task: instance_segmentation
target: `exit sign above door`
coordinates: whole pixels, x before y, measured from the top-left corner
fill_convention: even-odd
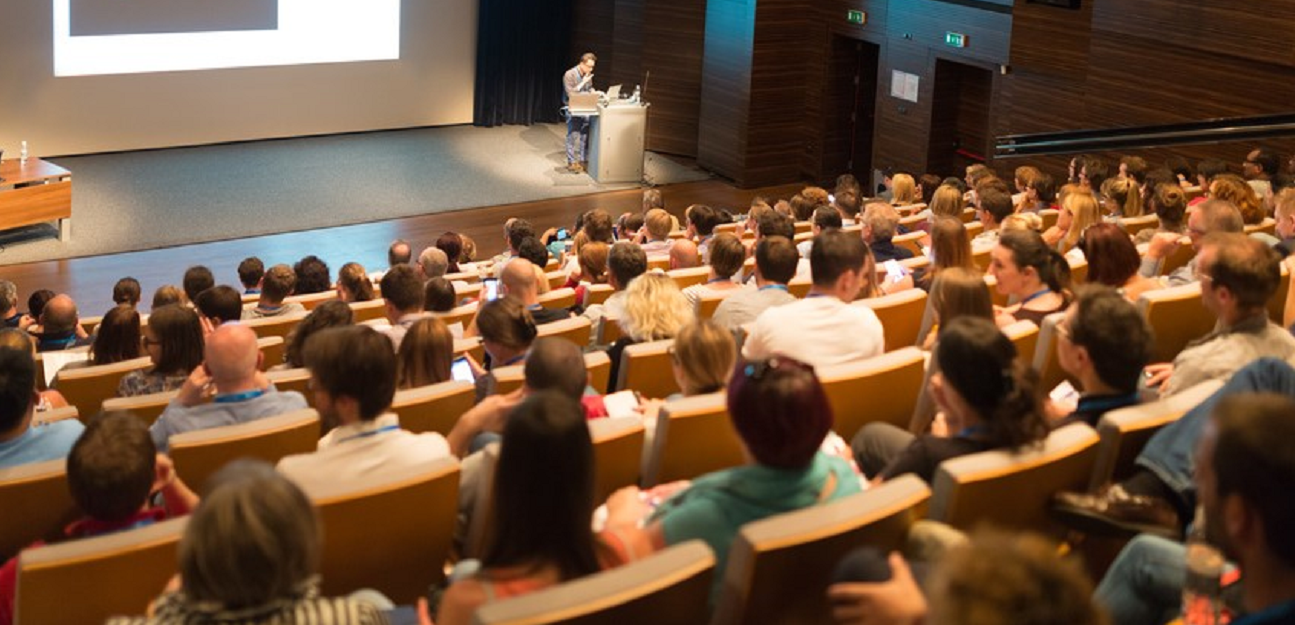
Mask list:
[[[849,23],[861,25],[866,24],[867,16],[865,12],[858,10],[849,10],[847,13],[847,19]]]

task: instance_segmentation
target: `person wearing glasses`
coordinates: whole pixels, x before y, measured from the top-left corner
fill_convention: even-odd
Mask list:
[[[199,317],[192,309],[177,305],[169,305],[154,309],[142,331],[142,347],[153,363],[150,367],[125,374],[119,382],[117,395],[122,398],[180,389],[191,372],[203,361],[204,337]]]
[[[1158,279],[1164,287],[1180,286],[1195,281],[1196,264],[1199,257],[1200,241],[1209,233],[1243,233],[1244,225],[1241,214],[1235,205],[1223,200],[1210,199],[1189,210],[1187,223],[1186,236],[1171,232],[1157,233],[1151,238],[1139,269],[1139,275]],[[1160,276],[1166,258],[1170,257],[1183,245],[1191,245],[1197,252],[1197,257],[1185,265],[1164,276]]]
[[[811,365],[779,355],[769,359],[739,364],[728,383],[726,408],[751,463],[705,475],[690,482],[667,484],[646,492],[626,486],[609,497],[607,528],[634,545],[649,545],[653,550],[695,539],[703,539],[716,554],[716,571],[724,571],[729,548],[741,526],[763,518],[836,500],[861,491],[859,479],[845,459],[820,453],[820,447],[833,425],[833,414],[824,391]],[[723,575],[716,575],[711,592],[712,606],[723,583]]]

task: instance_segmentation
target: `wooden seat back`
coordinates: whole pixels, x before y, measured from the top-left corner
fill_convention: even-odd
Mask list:
[[[639,484],[645,434],[641,420],[632,417],[594,419],[588,422],[593,445],[595,474],[594,502],[604,502],[616,489]]]
[[[913,288],[874,298],[856,300],[852,305],[870,308],[881,322],[885,338],[885,351],[892,351],[911,346],[916,343],[921,326],[924,311],[928,297],[926,292],[920,289]]]
[[[914,410],[917,396],[922,386],[926,356],[920,349],[910,346],[862,361],[818,368],[817,374],[832,408],[834,420],[833,430],[849,441],[865,425],[872,422],[885,422],[906,429]]]
[[[117,395],[118,385],[122,377],[131,371],[142,370],[152,365],[150,357],[143,357],[115,363],[60,370],[54,382],[69,404],[76,407],[84,422],[99,412],[102,402]]]
[[[741,465],[745,460],[742,444],[728,414],[725,394],[723,391],[668,402],[660,409],[652,444],[642,471],[642,483],[647,487],[682,479],[690,479],[715,471]]]
[[[1136,458],[1151,437],[1163,427],[1179,418],[1218,390],[1224,383],[1219,380],[1212,380],[1191,387],[1164,399],[1107,412],[1097,424],[1097,430],[1100,440],[1096,463],[1089,485],[1090,490],[1095,490],[1113,481],[1124,479],[1134,472]]]
[[[674,377],[671,360],[668,350],[673,344],[673,339],[628,345],[622,352],[615,390],[634,390],[649,398],[664,398],[680,391],[678,384]]]
[[[169,438],[169,454],[173,460],[177,474],[193,488],[200,489],[212,475],[234,459],[249,458],[262,460],[273,465],[285,456],[316,451],[321,432],[320,418],[315,410],[307,408],[244,423],[185,432]]]
[[[1138,306],[1154,330],[1154,346],[1151,362],[1171,362],[1188,343],[1209,333],[1214,327],[1216,321],[1212,314],[1203,306],[1201,299],[1201,288],[1199,282],[1145,292],[1139,297]]]
[[[409,389],[396,391],[391,410],[397,414],[402,428],[414,433],[435,432],[447,436],[460,416],[471,408],[475,401],[475,386],[471,382],[455,380]]]
[[[65,526],[80,516],[68,490],[65,458],[0,469],[0,522],[0,560],[7,560],[36,540],[58,538]]]

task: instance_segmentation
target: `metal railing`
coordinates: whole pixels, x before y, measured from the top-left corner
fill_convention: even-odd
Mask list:
[[[1217,143],[1288,137],[1295,136],[1295,113],[1234,118],[1224,118],[1185,123],[1011,135],[995,138],[995,158],[1079,153],[1163,147],[1176,145]]]

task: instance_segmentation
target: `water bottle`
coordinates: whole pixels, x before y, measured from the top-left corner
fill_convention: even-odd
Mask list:
[[[27,141],[21,141],[20,156],[20,161],[24,163],[27,161],[29,154]]]
[[[640,102],[640,86],[636,85],[633,93],[631,99],[632,102],[636,104]]]
[[[1224,567],[1224,558],[1220,550],[1206,541],[1203,508],[1198,508],[1186,546],[1186,563],[1187,567],[1186,580],[1183,590],[1183,617],[1182,621],[1184,625],[1218,625],[1222,603],[1220,582]]]

